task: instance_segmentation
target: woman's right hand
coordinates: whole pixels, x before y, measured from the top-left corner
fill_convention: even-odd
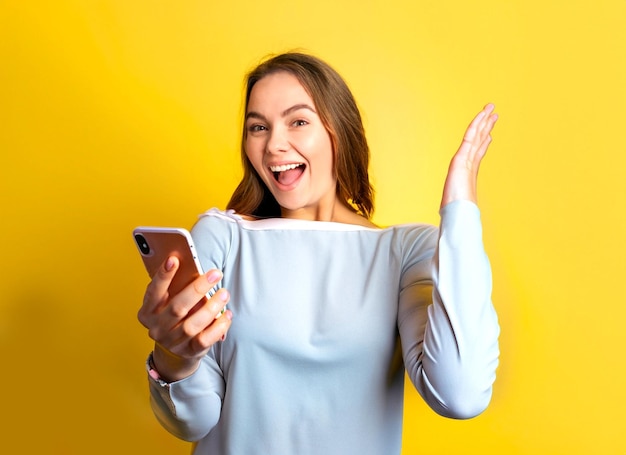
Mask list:
[[[222,317],[218,317],[231,297],[226,289],[220,289],[210,299],[205,296],[221,279],[223,274],[218,270],[211,270],[197,278],[178,294],[170,297],[168,288],[180,265],[176,257],[171,257],[166,260],[147,287],[142,305],[138,313],[138,319],[148,330],[150,336],[155,342],[153,361],[156,369],[163,380],[170,382],[182,379],[192,374],[198,367],[202,358],[216,342],[223,340],[231,324],[232,314],[228,309]]]

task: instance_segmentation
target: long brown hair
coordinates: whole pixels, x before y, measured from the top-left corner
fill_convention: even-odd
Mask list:
[[[311,97],[323,124],[330,135],[334,153],[335,171],[337,178],[337,196],[354,210],[369,219],[373,212],[373,188],[369,180],[369,150],[360,113],[353,96],[346,83],[334,69],[320,59],[307,54],[296,52],[290,52],[275,56],[263,62],[247,75],[244,112],[244,116],[247,111],[251,92],[255,84],[264,77],[280,71],[285,71],[296,77]],[[239,213],[262,217],[280,217],[280,207],[247,158],[245,144],[247,132],[244,123],[241,146],[241,155],[244,173],[243,178],[231,197],[227,207]]]

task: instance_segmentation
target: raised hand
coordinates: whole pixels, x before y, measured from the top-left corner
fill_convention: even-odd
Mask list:
[[[463,140],[458,150],[453,157],[450,164],[444,187],[441,204],[441,208],[454,200],[469,200],[477,204],[477,181],[480,164],[491,141],[491,132],[498,117],[494,112],[494,104],[487,104],[481,112],[475,117],[466,130]]]

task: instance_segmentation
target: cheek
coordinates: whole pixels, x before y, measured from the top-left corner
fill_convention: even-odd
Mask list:
[[[321,125],[316,131],[302,138],[300,145],[303,150],[308,150],[313,155],[315,155],[316,159],[320,161],[334,161],[333,156],[333,146],[330,135]]]
[[[253,169],[255,170],[258,177],[262,181],[267,185],[269,185],[269,178],[266,172],[263,162],[263,158],[264,154],[258,152],[258,148],[256,148],[247,142],[245,145],[245,150],[247,159]]]
[[[244,145],[246,155],[248,159],[253,166],[258,172],[258,167],[261,166],[262,156],[258,149],[255,145],[254,141],[247,140]]]
[[[323,154],[325,161],[326,166],[330,169],[328,170],[334,179],[336,176],[336,153],[334,145],[330,135],[326,133],[323,140],[324,146],[323,145],[324,152]]]

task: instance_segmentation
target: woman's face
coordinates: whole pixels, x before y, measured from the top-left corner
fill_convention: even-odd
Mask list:
[[[286,72],[277,72],[264,77],[253,86],[249,99],[245,122],[246,133],[245,146],[247,157],[280,206],[284,217],[308,219],[322,219],[324,214],[337,202],[333,152],[330,135],[322,123],[312,99],[296,77]]]

